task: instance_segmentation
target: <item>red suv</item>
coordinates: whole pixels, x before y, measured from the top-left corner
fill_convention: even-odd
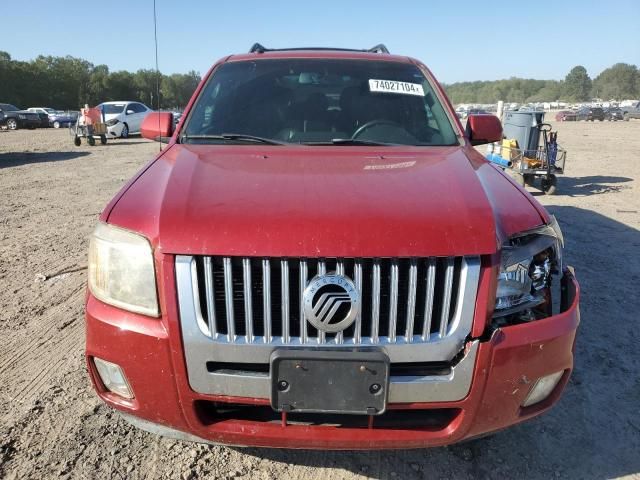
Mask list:
[[[329,49],[269,50],[257,44],[248,54],[229,56],[216,63],[200,84],[177,127],[170,113],[151,113],[141,126],[144,137],[168,141],[168,146],[136,175],[105,208],[90,242],[89,287],[86,304],[86,354],[90,375],[98,395],[139,428],[176,438],[214,443],[293,448],[346,449],[410,448],[448,444],[499,430],[544,412],[557,402],[572,372],[574,341],[578,324],[578,287],[571,269],[562,263],[563,238],[558,225],[539,203],[472,147],[501,139],[501,124],[491,115],[470,116],[464,131],[438,82],[420,61],[390,54],[382,45],[368,51]]]

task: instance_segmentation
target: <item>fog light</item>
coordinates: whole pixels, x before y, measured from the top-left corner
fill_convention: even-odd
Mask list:
[[[523,407],[527,407],[533,405],[542,401],[548,397],[557,385],[561,378],[564,372],[562,371],[539,378],[534,385],[522,405]]]
[[[101,379],[106,389],[125,398],[130,399],[134,397],[133,393],[121,368],[119,365],[94,357],[94,363]]]

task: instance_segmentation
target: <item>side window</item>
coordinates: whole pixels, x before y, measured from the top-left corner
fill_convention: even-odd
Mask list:
[[[138,103],[132,103],[128,105],[127,110],[131,110],[135,113],[140,113],[145,111],[144,107]]]

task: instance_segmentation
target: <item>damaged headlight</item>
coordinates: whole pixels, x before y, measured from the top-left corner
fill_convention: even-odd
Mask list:
[[[547,291],[551,283],[551,274],[562,270],[562,249],[564,245],[563,237],[555,217],[552,216],[550,223],[541,227],[514,235],[503,245],[500,270],[498,277],[494,317],[502,317],[538,306],[548,301]]]
[[[96,227],[90,240],[88,275],[88,282],[91,293],[98,299],[104,302],[129,311],[157,317],[159,314],[153,254],[149,241],[144,237],[136,233],[103,223],[99,223]]]

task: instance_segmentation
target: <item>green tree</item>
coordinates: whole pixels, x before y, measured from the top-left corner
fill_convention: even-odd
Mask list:
[[[108,94],[108,90],[109,86],[108,82],[109,76],[109,70],[107,65],[99,65],[94,67],[90,74],[89,79],[88,87],[87,87],[89,99],[88,103],[91,105],[96,105],[104,101]]]
[[[604,70],[594,79],[592,92],[594,96],[609,100],[610,99],[622,100],[625,99],[634,99],[640,97],[640,73],[635,65],[631,65],[624,63],[618,63]]]
[[[584,66],[579,65],[574,67],[567,75],[564,82],[564,93],[567,98],[572,101],[584,101],[589,100],[592,86],[592,82]]]

